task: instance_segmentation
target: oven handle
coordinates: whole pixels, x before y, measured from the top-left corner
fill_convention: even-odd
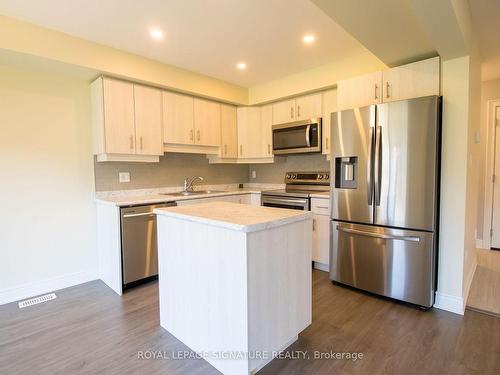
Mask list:
[[[307,125],[306,130],[306,136],[305,134],[306,139],[306,143],[307,147],[310,147],[310,131],[311,125]]]
[[[307,199],[293,199],[279,198],[275,198],[263,197],[262,199],[262,203],[267,203],[265,202],[272,203],[282,204],[284,203],[301,204],[307,207],[308,201]]]

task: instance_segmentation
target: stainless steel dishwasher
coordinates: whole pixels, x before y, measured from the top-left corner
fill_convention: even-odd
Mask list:
[[[156,208],[175,206],[176,202],[167,203],[126,207],[121,208],[121,237],[122,259],[122,283],[125,288],[133,286],[137,284],[157,277],[158,273],[157,237],[156,220],[156,215],[152,212]]]

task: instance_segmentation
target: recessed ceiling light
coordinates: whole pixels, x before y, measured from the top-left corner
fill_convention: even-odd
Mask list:
[[[303,42],[307,44],[310,44],[314,42],[315,40],[315,36],[312,34],[306,34],[303,38]]]
[[[158,28],[151,28],[149,31],[151,37],[156,40],[162,40],[164,35],[162,30]]]
[[[241,70],[245,70],[247,68],[247,64],[245,62],[241,62],[236,65],[237,69]]]

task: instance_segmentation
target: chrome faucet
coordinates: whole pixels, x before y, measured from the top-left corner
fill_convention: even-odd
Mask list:
[[[198,181],[202,181],[204,180],[203,178],[199,176],[194,176],[196,177],[186,178],[184,181],[184,191],[187,192],[192,192],[193,190],[193,186],[194,182]]]

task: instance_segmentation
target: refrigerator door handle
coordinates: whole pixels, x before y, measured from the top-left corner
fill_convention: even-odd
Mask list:
[[[376,130],[375,155],[375,178],[374,176],[375,182],[375,205],[378,206],[380,205],[381,197],[381,187],[382,165],[382,127],[377,125]]]
[[[366,236],[392,240],[398,240],[414,242],[420,242],[420,237],[414,236],[401,236],[393,235],[382,233],[376,233],[353,229],[341,227],[342,226],[337,225],[336,229],[339,231],[351,234]]]
[[[366,177],[367,181],[367,202],[370,207],[373,203],[373,189],[372,172],[373,156],[372,152],[373,136],[373,127],[370,126],[369,145],[368,153],[369,157],[367,159],[367,173]]]

